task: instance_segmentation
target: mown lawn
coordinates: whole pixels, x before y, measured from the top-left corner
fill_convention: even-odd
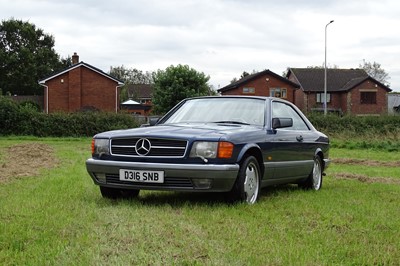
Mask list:
[[[19,143],[37,143],[51,146],[59,162],[53,169],[43,169],[35,176],[20,177],[0,182],[0,265],[233,265],[398,265],[400,261],[400,167],[380,166],[379,162],[400,162],[400,153],[368,150],[331,149],[331,158],[364,159],[363,163],[351,163],[345,160],[331,166],[324,180],[323,189],[318,192],[303,191],[294,186],[283,186],[265,189],[258,203],[252,206],[241,204],[227,204],[220,195],[141,191],[138,200],[109,200],[101,198],[98,187],[94,185],[86,171],[84,162],[90,155],[90,139],[60,139],[4,138],[0,139],[0,167],[7,166],[6,148]]]

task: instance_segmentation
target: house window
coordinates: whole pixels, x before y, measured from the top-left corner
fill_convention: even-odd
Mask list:
[[[317,93],[316,96],[316,102],[319,103],[324,103],[324,93]],[[329,93],[327,93],[327,103],[330,103],[331,101],[331,94]]]
[[[243,89],[243,93],[246,94],[254,94],[255,92],[255,88],[251,87],[244,87]]]
[[[287,98],[287,89],[285,88],[271,88],[270,91],[270,96],[272,97],[283,98]]]
[[[376,92],[360,92],[360,103],[363,104],[376,104]]]

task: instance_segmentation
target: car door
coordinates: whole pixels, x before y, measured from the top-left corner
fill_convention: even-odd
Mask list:
[[[272,101],[272,115],[271,119],[276,118],[288,118],[292,119],[293,123],[291,127],[286,127],[274,129],[272,162],[274,166],[274,179],[296,179],[308,176],[312,168],[313,162],[313,156],[311,153],[310,145],[312,145],[312,133],[306,122],[302,118],[296,110],[290,104],[279,101]]]

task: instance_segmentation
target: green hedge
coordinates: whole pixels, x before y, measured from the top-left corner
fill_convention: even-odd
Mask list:
[[[396,152],[400,151],[400,116],[343,116],[343,117],[332,115],[324,116],[320,114],[312,114],[307,116],[315,127],[329,136],[331,141],[331,147],[337,148],[356,149],[367,149],[384,150],[390,152]]]
[[[386,115],[380,116],[343,116],[331,115],[325,116],[321,114],[308,114],[309,119],[317,129],[328,134],[347,136],[374,137],[374,138],[398,136],[400,135],[400,116],[390,116]]]
[[[73,137],[92,136],[100,132],[116,129],[132,128],[136,127],[140,124],[128,114],[121,114],[98,112],[92,112],[62,113],[46,114],[37,111],[37,107],[32,104],[21,103],[20,105],[8,98],[0,96],[0,135],[30,135],[44,137]],[[390,139],[398,142],[400,135],[400,116],[366,116],[362,117],[352,116],[342,116],[331,115],[325,116],[319,113],[306,115],[317,129],[327,134],[336,138],[363,138],[363,140],[386,140]]]
[[[53,114],[47,114],[40,112],[33,106],[29,104],[18,104],[7,98],[0,96],[0,135],[27,135],[43,137],[75,137],[92,136],[100,132],[117,129],[132,128],[139,126],[137,122],[131,115],[100,112],[55,113]]]

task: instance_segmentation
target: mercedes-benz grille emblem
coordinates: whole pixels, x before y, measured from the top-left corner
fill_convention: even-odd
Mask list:
[[[150,152],[151,148],[151,144],[149,140],[145,138],[142,138],[138,140],[135,145],[135,150],[137,154],[141,156],[145,156]]]

